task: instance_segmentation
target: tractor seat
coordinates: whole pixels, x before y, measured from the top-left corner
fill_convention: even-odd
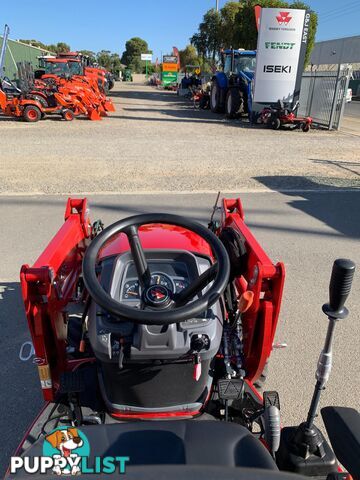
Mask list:
[[[139,465],[167,465],[171,464],[220,466],[229,467],[243,467],[273,470],[278,470],[276,464],[267,450],[259,440],[244,427],[237,424],[217,421],[197,420],[175,420],[171,421],[149,421],[118,423],[104,425],[84,426],[79,429],[86,435],[90,445],[90,452],[89,464],[93,462],[93,457],[116,456],[130,456],[129,466]],[[27,454],[29,456],[41,455],[43,440],[36,442]]]

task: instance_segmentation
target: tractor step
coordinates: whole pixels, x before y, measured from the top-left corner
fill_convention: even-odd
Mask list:
[[[218,381],[218,390],[219,398],[223,400],[235,400],[239,399],[242,395],[244,390],[244,381],[241,379],[222,379]]]
[[[273,406],[277,407],[280,411],[280,402],[279,395],[277,391],[264,391],[263,394],[263,402],[264,408],[271,407],[269,406]]]

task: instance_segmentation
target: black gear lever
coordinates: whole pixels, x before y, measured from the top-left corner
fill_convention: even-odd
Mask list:
[[[322,310],[329,317],[329,323],[324,348],[320,355],[317,367],[316,376],[317,381],[314,393],[308,415],[306,425],[308,429],[312,428],[314,420],[316,416],[321,392],[324,388],[329,378],[332,365],[332,342],[336,320],[346,318],[348,314],[348,310],[344,305],[347,298],[350,292],[356,265],[351,260],[345,259],[336,259],[333,266],[329,288],[329,303],[323,305]]]
[[[324,346],[318,361],[316,373],[316,383],[306,422],[301,423],[298,427],[288,427],[283,429],[280,448],[278,455],[278,466],[282,469],[288,470],[307,475],[324,475],[337,469],[336,458],[321,432],[314,424],[320,400],[320,396],[329,378],[332,365],[332,345],[335,325],[337,320],[346,318],[348,314],[345,302],[350,292],[356,265],[351,260],[343,259],[337,259],[333,265],[329,289],[329,303],[324,304],[322,308],[324,313],[328,316],[329,322]]]
[[[339,319],[345,318],[348,314],[348,310],[344,305],[347,298],[350,292],[356,265],[351,260],[345,259],[338,259],[334,262],[333,266],[329,289],[329,303],[323,305],[323,310],[325,314],[332,318]]]

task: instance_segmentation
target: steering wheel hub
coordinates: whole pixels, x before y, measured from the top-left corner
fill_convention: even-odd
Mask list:
[[[164,308],[170,305],[171,301],[171,297],[170,292],[165,286],[159,285],[152,285],[146,289],[144,293],[144,301],[146,305],[153,307],[160,308]]]

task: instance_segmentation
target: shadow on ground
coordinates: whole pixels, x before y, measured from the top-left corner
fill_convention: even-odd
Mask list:
[[[0,364],[3,366],[0,371],[1,397],[0,407],[1,429],[2,434],[6,440],[1,446],[0,461],[0,474],[5,473],[10,457],[14,452],[28,427],[32,422],[40,409],[43,403],[36,367],[31,361],[21,362],[19,358],[20,347],[26,341],[30,340],[21,294],[20,286],[18,282],[4,283],[0,282],[0,324],[2,328],[2,333],[0,337]]]
[[[348,238],[360,238],[360,188],[349,187],[343,178],[344,186],[336,186],[329,184],[333,179],[328,179],[329,183],[322,183],[318,177],[315,182],[311,177],[286,176],[260,176],[254,178],[260,183],[272,190],[278,191],[286,195],[296,197],[302,197],[302,200],[292,200],[286,203],[290,206],[307,214],[308,215],[317,219]],[[295,184],[297,190],[289,191]],[[358,186],[360,187],[360,183],[357,179]]]
[[[197,123],[220,124],[226,126],[236,126],[242,128],[265,128],[260,125],[251,125],[246,118],[233,120],[229,120],[222,114],[215,114],[209,110],[205,110],[195,109],[191,101],[182,97],[178,97],[174,92],[169,92],[154,89],[143,91],[118,91],[110,94],[120,99],[142,100],[144,106],[138,106],[134,102],[130,108],[122,106],[121,100],[117,105],[130,115],[111,115],[111,118],[116,118],[139,121],[170,122]],[[147,101],[155,102],[154,101],[165,102],[169,105],[173,102],[174,108],[160,108],[150,108],[145,107]],[[158,116],[148,116],[152,113],[164,115],[164,117]],[[147,116],[133,115],[133,113],[146,114]]]
[[[341,170],[357,176],[360,176],[360,162],[350,162],[333,160],[313,159],[309,159],[311,160],[315,163],[333,167],[334,170]]]

